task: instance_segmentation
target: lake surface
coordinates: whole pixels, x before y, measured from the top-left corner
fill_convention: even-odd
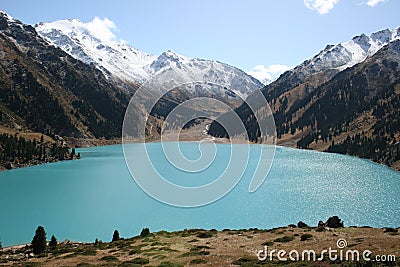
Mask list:
[[[139,234],[142,228],[149,227],[151,231],[166,230],[170,231],[188,228],[223,229],[227,228],[236,229],[256,227],[262,229],[295,224],[300,220],[310,225],[316,225],[319,220],[326,221],[329,216],[338,215],[347,226],[351,225],[381,227],[400,227],[400,173],[369,161],[347,156],[286,148],[277,146],[274,162],[268,177],[259,189],[253,193],[249,193],[248,189],[256,159],[256,155],[261,146],[252,145],[249,167],[236,187],[228,195],[213,203],[205,206],[193,208],[182,208],[170,206],[155,200],[142,191],[132,178],[126,166],[121,145],[77,149],[84,159],[49,164],[0,172],[0,240],[4,246],[30,242],[38,225],[44,225],[48,238],[53,234],[60,240],[93,241],[97,238],[110,242],[114,229],[118,229],[121,237],[130,237]],[[168,173],[182,185],[198,185],[199,179],[186,178],[189,173],[179,175],[165,163],[160,143],[150,143],[147,147],[154,152],[152,160],[159,162],[159,171]],[[197,143],[183,143],[184,150],[195,159],[198,152]],[[219,164],[229,157],[229,153],[217,156]],[[216,145],[223,151],[229,151],[228,145]],[[204,182],[209,182],[209,177],[204,177]]]

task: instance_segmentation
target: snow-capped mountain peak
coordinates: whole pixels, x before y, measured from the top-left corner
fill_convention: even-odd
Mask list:
[[[400,28],[392,30],[387,29],[373,33],[369,36],[363,34],[356,36],[350,41],[340,43],[336,45],[329,45],[312,59],[304,62],[292,71],[300,71],[306,76],[330,69],[340,71],[353,66],[365,60],[366,58],[371,56],[384,46],[391,42],[400,38]]]
[[[187,57],[178,54],[170,50],[164,52],[156,59],[151,63],[150,68],[154,74],[164,68],[174,66],[181,69],[183,64],[190,64],[190,59]]]
[[[2,10],[0,8],[0,15],[3,19],[4,18],[9,21],[15,21],[15,19],[8,14]]]
[[[100,33],[89,23],[84,23],[76,19],[69,19],[67,20],[62,20],[50,23],[40,23],[34,26],[38,33],[49,42],[60,48],[74,57],[88,64],[93,64],[103,71],[106,76],[113,75],[123,80],[134,80],[140,82],[145,81],[150,75],[142,68],[150,63],[157,57],[143,52],[128,45],[124,42],[115,40],[111,31]]]
[[[116,77],[122,80],[143,83],[149,80],[156,75],[161,75],[167,79],[174,79],[192,81],[200,81],[204,80],[219,84],[231,88],[241,97],[245,97],[253,91],[264,86],[259,81],[242,71],[229,65],[215,61],[186,57],[169,50],[157,56],[151,55],[134,48],[122,41],[117,41],[112,31],[115,26],[110,20],[96,18],[91,22],[85,23],[76,19],[62,20],[50,23],[40,23],[35,26],[36,30],[44,39],[60,48],[72,56],[88,64],[94,65],[101,70],[108,77]],[[100,24],[105,26],[101,32],[98,29]],[[97,24],[96,28],[91,24]]]

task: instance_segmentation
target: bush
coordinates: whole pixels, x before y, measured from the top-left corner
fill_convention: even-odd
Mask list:
[[[301,221],[299,221],[297,225],[297,227],[302,228],[308,227],[309,226],[305,223]]]
[[[331,218],[330,216],[325,224],[327,227],[332,228],[337,228],[344,227],[344,224],[341,219],[337,216],[332,216]]]
[[[126,261],[122,262],[122,263],[117,266],[119,267],[140,267],[143,265],[139,264],[133,263],[130,261]]]
[[[198,238],[210,238],[214,235],[213,234],[212,232],[201,232],[196,235]]]
[[[279,242],[284,243],[293,241],[295,239],[294,236],[283,236],[285,237],[278,238],[273,241],[275,242]]]
[[[157,266],[160,267],[182,267],[185,265],[181,263],[166,262],[162,262]]]
[[[143,228],[140,235],[142,238],[146,237],[150,235],[150,231],[149,228]]]
[[[271,241],[268,241],[262,244],[264,246],[271,246],[275,243]]]
[[[135,246],[129,251],[129,255],[139,254],[141,251],[141,246]]]
[[[210,252],[208,251],[202,250],[198,251],[196,250],[192,250],[188,252],[183,253],[178,257],[182,257],[180,258],[184,257],[201,256],[205,256],[210,254]]]
[[[233,265],[246,266],[259,266],[260,261],[256,258],[250,257],[242,257],[232,262]]]
[[[106,261],[109,262],[114,261],[118,261],[118,258],[115,256],[110,255],[108,256],[103,256],[100,260]]]
[[[132,260],[129,261],[130,263],[135,264],[144,265],[149,263],[149,259],[145,258],[141,258],[139,257],[137,258],[136,258]]]
[[[305,241],[311,238],[313,236],[310,234],[302,234],[300,238],[301,241]]]
[[[206,260],[199,258],[195,259],[194,259],[189,262],[190,265],[202,264],[206,264],[207,262]]]

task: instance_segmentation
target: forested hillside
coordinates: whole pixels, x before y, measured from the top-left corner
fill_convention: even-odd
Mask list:
[[[399,169],[400,155],[399,151],[400,131],[399,111],[400,103],[400,40],[395,40],[381,49],[375,54],[361,63],[338,73],[327,70],[301,80],[288,73],[282,75],[278,81],[262,89],[263,94],[269,102],[274,115],[277,130],[278,144],[288,145],[325,151],[354,155],[367,158]],[[246,126],[251,141],[257,141],[260,131],[252,113],[245,105],[236,110]],[[226,134],[217,123],[211,125],[209,133],[216,136],[226,136]],[[262,112],[262,107],[258,110]]]

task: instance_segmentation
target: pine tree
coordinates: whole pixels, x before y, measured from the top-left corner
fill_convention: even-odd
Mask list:
[[[143,228],[140,235],[142,237],[146,237],[150,235],[150,231],[149,228]]]
[[[73,159],[76,154],[75,148],[72,148],[70,155],[70,159]]]
[[[37,255],[42,253],[45,251],[46,247],[46,233],[43,227],[42,226],[38,226],[37,230],[35,231],[35,235],[33,238],[31,245],[32,245],[33,253]]]
[[[114,242],[120,240],[120,238],[118,230],[115,230],[112,238],[112,242]]]
[[[50,248],[53,250],[56,248],[58,243],[56,238],[53,234],[51,237],[51,239],[49,243]]]

